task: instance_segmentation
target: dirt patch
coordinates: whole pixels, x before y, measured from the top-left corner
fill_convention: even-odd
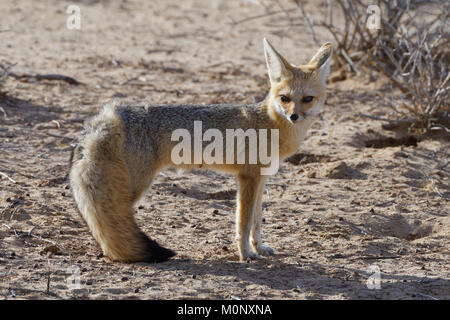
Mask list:
[[[370,214],[366,214],[363,218],[365,228],[369,233],[380,237],[387,236],[403,239],[410,241],[429,236],[431,236],[433,231],[433,224],[425,223],[417,219],[409,219],[399,214],[388,215]]]
[[[80,133],[84,121],[111,99],[125,97],[132,101],[146,100],[152,103],[250,103],[263,98],[268,88],[262,41],[265,36],[293,64],[307,63],[317,49],[302,15],[292,1],[279,1],[289,14],[290,19],[276,1],[211,1],[197,0],[175,1],[78,1],[82,15],[82,30],[70,30],[65,27],[67,1],[0,1],[2,24],[0,62],[15,64],[11,70],[18,74],[63,74],[83,84],[73,86],[68,81],[3,78],[0,98],[0,173],[0,232],[0,295],[7,299],[285,299],[443,299],[449,299],[450,276],[449,249],[450,144],[447,139],[391,140],[376,121],[354,115],[390,113],[390,109],[379,105],[373,81],[357,78],[331,83],[323,115],[327,124],[316,122],[296,155],[287,160],[276,175],[269,177],[263,200],[263,240],[277,251],[274,256],[248,263],[238,263],[235,239],[236,179],[230,175],[199,171],[179,173],[170,170],[156,177],[154,183],[136,206],[136,221],[143,231],[163,245],[177,252],[173,260],[160,264],[115,264],[103,256],[75,206],[65,178],[73,143]],[[378,266],[382,274],[381,290],[370,290],[366,285],[369,266]],[[305,1],[305,10],[313,15],[323,12],[317,1]],[[81,288],[72,290],[68,285],[76,273],[80,276]],[[318,30],[316,35],[320,42],[331,41],[326,30]],[[336,25],[344,25],[344,20],[335,19]]]
[[[316,176],[319,177],[333,179],[366,179],[367,175],[361,172],[358,168],[364,167],[368,163],[360,162],[353,164],[348,164],[344,161],[339,161],[328,165],[321,168]]]
[[[307,153],[297,153],[292,156],[286,159],[286,161],[294,165],[302,165],[312,163],[324,163],[329,162],[337,160],[327,155],[305,154]]]

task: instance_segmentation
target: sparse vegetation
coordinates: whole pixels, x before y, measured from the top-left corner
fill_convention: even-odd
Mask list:
[[[338,72],[338,79],[344,79],[351,75],[375,69],[388,77],[393,85],[403,93],[396,101],[386,99],[387,104],[394,110],[393,117],[380,119],[395,125],[407,126],[410,131],[422,133],[432,130],[443,130],[450,133],[450,116],[449,95],[450,77],[448,66],[450,60],[448,18],[450,3],[442,3],[442,10],[438,13],[429,12],[424,7],[433,1],[419,1],[401,0],[397,1],[377,0],[375,9],[369,7],[370,3],[357,0],[342,0],[332,1],[324,0],[323,20],[313,25],[325,27],[333,36],[337,44],[334,57],[334,67]],[[340,28],[333,24],[333,10],[337,9],[345,17],[345,25]],[[380,8],[379,21],[371,21],[378,13],[376,8]],[[368,28],[369,24],[378,23],[377,28]],[[299,6],[303,12],[303,1],[297,1]]]
[[[318,26],[326,11],[332,9],[334,25],[344,27],[346,22],[336,1],[304,0],[304,11],[310,20],[309,28],[295,0],[182,1],[171,0],[95,1],[72,1],[81,7],[81,30],[66,29],[68,1],[2,1],[0,72],[3,82],[0,91],[0,295],[3,300],[46,299],[185,299],[220,300],[233,299],[267,301],[275,299],[364,299],[421,300],[450,299],[450,265],[447,260],[450,243],[450,139],[440,139],[445,130],[436,130],[437,139],[382,130],[379,124],[412,126],[409,118],[381,104],[392,102],[399,111],[413,104],[368,57],[360,56],[354,45],[346,52],[360,74],[340,55],[342,66],[334,61],[332,76],[342,73],[348,80],[330,84],[322,122],[316,121],[297,154],[285,161],[277,174],[269,179],[263,198],[263,240],[279,250],[274,257],[239,264],[234,243],[236,180],[230,175],[198,170],[183,172],[168,170],[159,174],[136,208],[136,222],[144,232],[179,253],[171,262],[160,264],[123,264],[109,261],[95,242],[76,206],[67,179],[68,165],[72,150],[85,122],[112,99],[153,104],[251,103],[263,100],[268,84],[262,41],[265,36],[293,63],[304,63],[319,46],[313,43],[310,34],[312,27],[320,44],[333,39],[326,28]],[[380,269],[381,290],[368,288],[375,265]],[[421,10],[440,13],[442,3],[420,5]],[[67,75],[78,81],[79,85],[54,75]],[[372,118],[357,119],[357,112]],[[387,61],[380,52],[378,58]]]

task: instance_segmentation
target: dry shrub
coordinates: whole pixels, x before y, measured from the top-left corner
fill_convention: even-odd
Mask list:
[[[393,85],[401,91],[400,103],[387,99],[389,105],[397,115],[395,119],[382,119],[395,124],[408,125],[410,130],[417,132],[425,132],[439,129],[450,133],[450,109],[449,102],[450,76],[448,66],[450,61],[448,19],[450,2],[397,0],[378,0],[371,3],[358,0],[323,0],[324,13],[322,21],[315,24],[326,28],[333,36],[337,44],[334,57],[334,65],[343,79],[354,74],[358,75],[374,68],[389,78]],[[374,10],[368,7],[375,3],[379,9],[379,29],[368,28],[368,22],[372,26]],[[337,9],[345,17],[345,25],[339,28],[333,24],[333,10]],[[434,3],[434,8],[441,7],[440,13],[434,14],[422,8]],[[302,0],[297,0],[298,5],[305,17]],[[310,28],[315,40],[314,29]],[[308,26],[313,25],[308,20]]]

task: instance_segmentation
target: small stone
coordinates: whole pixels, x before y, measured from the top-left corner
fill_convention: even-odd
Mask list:
[[[317,175],[315,171],[310,171],[307,173],[307,177],[310,178],[316,178]]]
[[[307,224],[311,224],[309,223],[313,222],[313,219],[310,217],[308,217],[304,219],[304,222]]]

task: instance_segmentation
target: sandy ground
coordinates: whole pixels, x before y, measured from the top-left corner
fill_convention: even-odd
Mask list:
[[[357,117],[357,113],[384,115],[389,111],[380,101],[382,96],[394,96],[395,92],[375,77],[348,80],[330,84],[323,122],[315,123],[298,154],[282,165],[279,173],[270,179],[264,199],[263,239],[278,252],[272,257],[248,263],[238,263],[234,240],[235,178],[227,175],[203,171],[178,174],[172,170],[160,175],[136,209],[138,223],[147,234],[178,253],[173,260],[159,264],[113,264],[104,257],[75,208],[66,177],[71,145],[81,129],[84,120],[98,111],[102,104],[115,97],[136,101],[147,99],[156,103],[242,103],[262,99],[268,87],[261,39],[266,36],[292,63],[305,63],[317,49],[299,12],[291,2],[280,1],[286,12],[274,1],[140,1],[0,1],[0,62],[17,64],[10,70],[18,74],[62,74],[77,79],[82,85],[72,85],[63,81],[38,81],[32,78],[7,78],[1,90],[0,103],[0,171],[16,182],[0,175],[0,294],[7,299],[204,299],[450,299],[449,142],[443,137],[398,140],[393,133],[382,129],[380,122]],[[66,29],[66,8],[71,3],[81,7],[81,30]],[[368,277],[377,278],[375,270],[380,270],[380,288],[371,290],[367,285]],[[309,12],[320,12],[321,8],[309,1],[306,7]],[[79,274],[80,286],[74,290],[72,273]],[[318,32],[321,41],[329,40],[327,33]],[[269,13],[266,17],[247,19]]]

